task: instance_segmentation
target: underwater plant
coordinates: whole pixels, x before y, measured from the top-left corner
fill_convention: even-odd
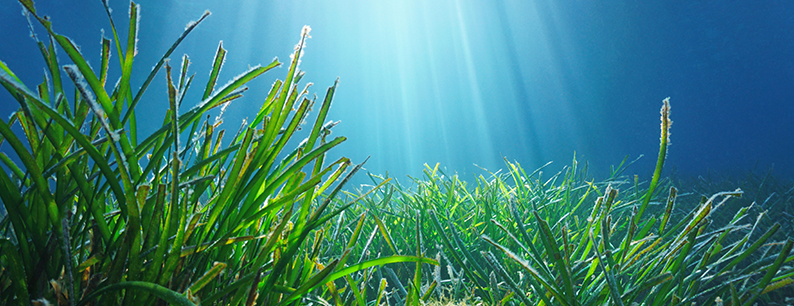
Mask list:
[[[794,283],[794,270],[789,263],[793,258],[791,233],[779,233],[780,223],[762,227],[763,218],[750,219],[750,206],[732,207],[726,203],[743,195],[742,190],[716,192],[689,205],[681,204],[676,187],[661,175],[669,141],[670,115],[669,100],[664,99],[661,114],[661,140],[656,169],[650,183],[640,182],[636,175],[633,181],[620,175],[634,162],[623,161],[606,180],[598,182],[587,176],[587,164],[581,165],[574,156],[573,164],[548,178],[543,178],[543,167],[527,174],[519,163],[506,161],[507,172],[479,178],[471,188],[456,175],[449,176],[436,166],[426,168],[423,178],[414,179],[414,190],[393,184],[387,189],[378,191],[365,201],[368,210],[379,210],[383,224],[401,225],[403,234],[394,237],[398,249],[414,243],[399,237],[411,237],[414,230],[420,231],[425,252],[437,258],[440,265],[423,276],[429,284],[422,287],[436,289],[426,295],[434,300],[465,299],[473,296],[488,305],[680,305],[752,305],[758,301],[769,301],[769,294]],[[411,277],[406,270],[401,277],[391,278],[391,282]],[[420,228],[412,228],[420,220],[430,220]],[[677,212],[677,207],[688,208],[683,213]],[[383,178],[371,176],[376,183]]]
[[[0,199],[7,212],[0,221],[0,304],[103,305],[107,304],[150,305],[164,301],[170,304],[275,305],[297,305],[314,290],[340,298],[333,286],[334,280],[358,281],[351,274],[390,263],[409,262],[437,263],[433,259],[410,255],[379,256],[347,265],[348,258],[358,255],[350,247],[329,253],[323,252],[329,236],[330,221],[358,201],[339,199],[341,188],[360,167],[344,157],[328,162],[325,153],[345,141],[345,137],[329,137],[331,125],[324,124],[337,84],[329,87],[303,143],[291,150],[285,147],[294,138],[316,101],[307,97],[310,84],[298,87],[304,73],[298,69],[299,58],[310,28],[304,27],[285,78],[274,82],[254,121],[242,125],[227,146],[221,143],[226,132],[208,117],[208,110],[226,106],[243,95],[246,83],[281,65],[277,59],[265,66],[254,66],[220,87],[216,82],[227,52],[219,44],[201,100],[187,110],[185,95],[195,78],[187,72],[191,60],[183,55],[179,72],[172,72],[169,57],[182,40],[209,16],[209,11],[188,25],[136,90],[131,82],[144,76],[132,76],[132,67],[137,47],[140,5],[130,2],[128,37],[121,39],[106,1],[102,1],[110,22],[113,39],[101,38],[101,64],[94,70],[72,40],[56,32],[51,21],[37,10],[32,0],[20,0],[23,10],[47,31],[48,41],[36,41],[47,65],[43,82],[32,88],[25,85],[4,62],[0,62],[0,82],[21,107],[6,120],[0,120],[0,144],[10,146],[17,158],[0,151],[4,171],[0,177]],[[138,135],[137,106],[148,86],[164,66],[168,106],[161,127],[148,136]],[[115,85],[108,88],[110,57],[114,40],[121,72]],[[67,54],[69,65],[56,55],[58,47]],[[11,129],[18,124],[21,134]],[[348,242],[355,245],[357,234]]]
[[[622,161],[605,180],[590,178],[587,164],[577,160],[547,178],[544,166],[529,173],[518,163],[505,160],[506,170],[479,176],[471,184],[430,165],[409,189],[385,177],[369,174],[373,185],[351,192],[343,189],[360,167],[344,157],[326,162],[326,154],[346,139],[329,135],[336,122],[325,123],[338,82],[329,87],[322,101],[309,98],[309,84],[299,85],[305,74],[297,66],[310,29],[305,26],[284,78],[274,82],[253,122],[243,124],[226,145],[220,121],[209,118],[209,112],[241,98],[250,81],[281,65],[278,60],[246,70],[220,87],[217,80],[228,51],[219,43],[200,101],[190,101],[185,94],[195,79],[186,54],[175,72],[169,59],[177,46],[210,14],[206,13],[187,27],[146,76],[133,75],[140,7],[131,2],[128,37],[117,31],[106,0],[102,2],[110,20],[112,39],[101,38],[101,63],[95,71],[72,41],[54,30],[51,21],[37,11],[32,0],[18,0],[27,14],[47,31],[47,41],[35,41],[47,65],[43,83],[28,87],[0,60],[0,82],[20,107],[6,120],[0,120],[0,147],[12,149],[0,152],[0,200],[7,213],[0,215],[0,304],[125,305],[304,305],[419,305],[442,301],[495,305],[735,305],[769,302],[770,293],[791,289],[794,273],[790,224],[770,224],[762,212],[752,219],[753,203],[733,205],[745,192],[701,189],[709,194],[686,204],[672,180],[662,176],[671,127],[669,99],[663,100],[660,147],[655,170],[648,182],[622,175],[633,162]],[[160,127],[149,135],[139,135],[137,116],[144,94],[157,75],[165,76],[167,108]],[[761,206],[790,212],[785,200],[767,197]],[[110,54],[118,53],[120,75],[111,76]],[[309,121],[305,139],[293,148],[287,148]],[[307,120],[315,103],[321,103],[313,120]],[[69,59],[58,58],[56,50],[61,49]],[[791,190],[777,192],[790,198]],[[131,83],[144,80],[137,90]]]

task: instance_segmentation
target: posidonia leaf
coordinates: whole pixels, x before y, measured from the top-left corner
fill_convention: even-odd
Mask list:
[[[768,285],[764,289],[761,293],[762,295],[775,290],[782,288],[791,284],[794,283],[794,278],[788,277],[787,277]]]
[[[342,269],[330,274],[325,281],[330,282],[349,274],[375,266],[379,266],[392,263],[407,262],[424,263],[434,265],[439,265],[438,261],[432,258],[404,255],[393,255],[391,256],[383,257],[362,262]]]
[[[227,266],[227,264],[219,262],[215,262],[210,270],[206,272],[203,276],[187,289],[189,291],[193,293],[197,293],[211,281],[219,275]]]
[[[35,14],[36,12],[36,10],[34,4],[32,0],[19,0],[19,1],[26,9]]]
[[[391,239],[391,235],[388,230],[378,216],[374,214],[371,215],[374,219],[382,236],[394,254],[399,254],[395,246],[392,237]]]
[[[656,166],[650,185],[637,214],[635,216],[634,222],[639,225],[641,218],[649,203],[658,184],[666,157],[668,146],[670,139],[670,127],[672,123],[670,119],[670,106],[669,97],[663,100],[663,105],[660,111],[661,115],[661,128],[660,147]]]
[[[207,84],[205,91],[203,95],[202,100],[204,100],[208,98],[212,92],[216,83],[219,72],[222,66],[225,61],[225,56],[227,51],[222,47],[222,41],[220,41],[218,47],[210,74],[210,77]]]
[[[122,73],[120,82],[118,84],[118,92],[116,102],[116,113],[120,114],[125,101],[128,97],[128,93],[131,91],[130,86],[130,78],[132,70],[133,61],[133,57],[137,52],[138,30],[138,25],[140,16],[139,12],[140,6],[132,2],[131,1],[129,12],[130,19],[129,24],[129,31],[127,41],[126,51],[123,57],[120,56]],[[127,100],[128,107],[132,104],[131,100]],[[129,99],[133,98],[129,94]],[[123,118],[120,122],[124,122]],[[116,32],[114,27],[113,31]]]
[[[355,300],[356,305],[361,306],[365,306],[366,302],[362,294],[362,290],[358,288],[362,285],[360,284],[364,280],[358,282],[352,279],[350,275],[346,275],[344,278],[348,285],[350,289]],[[410,302],[410,295],[406,303],[407,306],[414,306],[414,304]]]
[[[317,194],[324,194],[333,184],[337,182],[341,176],[351,164],[351,162],[347,157],[342,157],[336,161],[329,166],[329,168],[333,165],[338,165],[337,169],[327,178],[325,182],[316,189],[312,195]],[[315,175],[326,175],[327,169],[319,172],[319,174],[317,170],[313,171]],[[322,164],[319,157],[315,162]]]
[[[270,91],[266,98],[257,115],[254,119],[249,126],[252,128],[256,128],[256,126],[260,124],[264,119],[265,115],[272,111],[272,107],[275,100],[277,94],[281,88],[282,82],[281,80],[276,80],[272,86]]]
[[[664,213],[663,218],[660,225],[659,232],[660,233],[664,233],[664,231],[666,224],[667,224],[673,209],[673,205],[674,205],[678,190],[674,187],[671,187],[667,202]]]
[[[101,55],[100,74],[99,78],[102,85],[105,86],[107,79],[107,72],[109,67],[110,51],[110,45],[111,41],[103,37],[101,41],[102,48]]]
[[[10,70],[4,62],[0,61],[0,82],[3,86],[20,104],[24,104],[24,97],[20,90],[29,91],[13,72]],[[19,85],[10,85],[13,83]],[[20,89],[19,87],[23,87]]]
[[[381,301],[382,298],[386,288],[387,282],[385,278],[381,278],[380,284],[377,296],[376,305],[380,305]],[[335,300],[339,300],[338,298]]]
[[[346,247],[347,249],[351,249],[354,245],[356,245],[359,237],[361,233],[367,213],[367,211],[365,211],[360,215],[359,220],[354,231],[350,238]],[[342,264],[344,265],[344,261]]]
[[[56,54],[54,42],[53,43],[52,39],[46,48],[43,43],[39,42],[39,47],[47,64],[48,69],[52,79],[53,94],[56,96],[63,95],[62,81],[60,71],[60,66]],[[67,117],[69,117],[68,110],[68,103],[64,108],[66,112]],[[41,97],[44,98],[43,94]],[[46,73],[45,76],[46,79]]]
[[[423,302],[428,303],[426,302],[430,299],[431,295],[437,287],[438,285],[438,283],[435,279],[428,287],[426,291],[422,297],[419,299]]]
[[[190,255],[210,249],[215,247],[232,244],[233,243],[265,238],[267,236],[239,236],[241,237],[236,237],[220,239],[212,242],[208,242],[201,245],[202,246],[196,247],[195,245],[183,247],[181,250],[180,257],[184,257]]]
[[[30,184],[25,177],[25,173],[17,166],[15,162],[10,159],[4,152],[0,152],[0,160],[6,167],[10,169],[9,175],[23,183],[22,184],[26,186]],[[2,140],[0,140],[0,143],[2,143]],[[0,138],[2,138],[1,134]]]

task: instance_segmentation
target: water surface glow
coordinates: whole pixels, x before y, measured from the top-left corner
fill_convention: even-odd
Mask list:
[[[659,3],[560,1],[360,1],[356,0],[325,2],[293,1],[141,1],[140,45],[134,73],[137,84],[188,23],[208,8],[214,14],[192,34],[174,54],[174,67],[184,53],[188,53],[197,77],[186,104],[197,103],[219,40],[229,52],[219,83],[223,83],[252,65],[268,63],[275,56],[286,62],[304,24],[313,28],[301,66],[319,97],[339,76],[340,84],[329,118],[342,121],[333,133],[350,138],[334,154],[347,156],[357,163],[372,155],[365,169],[377,174],[388,172],[400,178],[419,175],[423,164],[439,163],[454,173],[483,173],[475,164],[493,171],[503,167],[502,157],[521,162],[529,170],[553,160],[558,167],[569,163],[574,152],[601,177],[626,155],[645,155],[633,172],[650,175],[658,148],[658,112],[662,99],[671,95],[673,127],[668,169],[695,176],[710,169],[735,174],[754,168],[764,170],[772,164],[777,174],[790,177],[794,170],[790,152],[794,151],[794,103],[794,64],[791,59],[794,52],[794,4],[787,2],[762,3],[678,1]],[[41,59],[28,34],[19,6],[9,1],[0,4],[0,30],[7,35],[0,47],[0,58],[28,84],[41,82]],[[98,63],[99,28],[110,29],[100,3],[39,3],[38,9],[52,16],[56,30],[73,38]],[[274,78],[284,78],[285,66],[254,81],[244,100],[236,102],[226,111],[226,127],[234,131],[244,117],[252,120]],[[161,75],[140,104],[153,115],[139,117],[158,127],[168,105]],[[126,3],[111,1],[117,26],[125,32]],[[0,95],[3,114],[7,116],[17,106],[4,90]]]

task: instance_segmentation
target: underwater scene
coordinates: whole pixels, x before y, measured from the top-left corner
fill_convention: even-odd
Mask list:
[[[0,2],[0,277],[0,305],[583,305],[794,305],[794,3],[785,1],[418,1],[183,1],[17,1]]]

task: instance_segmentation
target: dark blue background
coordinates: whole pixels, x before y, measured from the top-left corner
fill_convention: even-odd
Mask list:
[[[267,64],[275,56],[286,62],[304,24],[313,28],[301,66],[319,97],[340,76],[340,84],[329,118],[342,121],[333,133],[350,138],[334,154],[348,156],[356,163],[371,155],[367,170],[379,174],[387,172],[399,178],[420,173],[423,163],[436,164],[466,175],[483,173],[475,164],[493,171],[503,167],[502,157],[521,162],[528,171],[553,160],[551,171],[569,163],[575,151],[579,160],[588,161],[598,179],[625,156],[645,155],[630,172],[649,176],[655,163],[659,140],[659,109],[663,98],[671,97],[673,127],[667,170],[683,176],[699,175],[711,170],[727,175],[741,175],[752,170],[763,172],[773,166],[772,174],[785,178],[793,178],[794,114],[794,2],[788,1],[393,1],[387,2],[350,0],[321,3],[306,1],[141,1],[140,39],[132,84],[138,86],[188,21],[197,19],[206,8],[214,13],[174,52],[174,66],[178,66],[182,53],[189,53],[196,79],[186,105],[198,103],[219,40],[229,52],[220,80],[221,85],[253,64]],[[98,67],[100,29],[111,35],[101,1],[38,1],[38,11],[51,15],[56,31],[74,39],[93,63]],[[9,0],[0,3],[0,58],[31,88],[40,82],[44,63],[29,33],[19,5]],[[244,100],[233,103],[226,114],[226,128],[236,130],[242,118],[253,118],[272,82],[286,74],[285,66],[254,80]],[[159,75],[141,103],[138,114],[144,135],[162,122],[167,106],[163,75]],[[111,1],[117,27],[126,36],[128,3]],[[0,115],[6,117],[19,106],[4,90],[0,95]],[[118,56],[114,48],[111,73],[118,73]],[[36,27],[39,39],[47,39],[42,28]]]

